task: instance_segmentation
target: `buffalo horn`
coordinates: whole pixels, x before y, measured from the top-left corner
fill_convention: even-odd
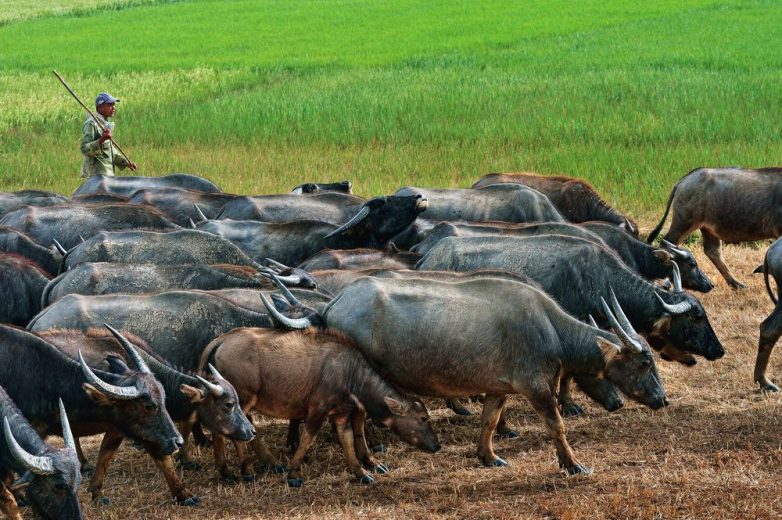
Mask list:
[[[80,351],[79,352],[79,361],[84,375],[88,382],[97,387],[105,393],[117,399],[128,400],[137,398],[140,394],[138,390],[134,387],[123,387],[110,384],[105,382],[99,378],[94,373],[89,367],[85,361]]]
[[[665,247],[673,252],[678,256],[682,258],[689,258],[689,252],[685,249],[681,248],[666,240],[662,238],[661,242]]]
[[[218,397],[222,396],[224,392],[223,388],[219,385],[210,382],[204,378],[200,376],[196,375],[197,380],[215,396]]]
[[[58,252],[59,252],[61,256],[65,256],[67,254],[67,250],[55,239],[52,239],[53,244]]]
[[[55,474],[55,470],[53,462],[50,457],[32,455],[19,445],[14,437],[7,417],[4,417],[4,431],[9,450],[13,455],[26,469],[35,474],[43,476]]]
[[[614,292],[613,288],[610,288],[610,297],[611,307],[622,327],[630,334],[634,336],[638,335],[637,333],[623,311],[618,301]]]
[[[361,209],[357,214],[346,223],[341,226],[324,237],[324,239],[330,238],[334,236],[338,235],[350,229],[366,218],[370,212],[370,208],[365,205]]]
[[[282,315],[266,297],[265,295],[261,293],[260,297],[275,324],[279,324],[283,328],[290,330],[300,330],[308,328],[311,324],[308,318],[303,318],[293,319]]]
[[[281,271],[284,270],[288,270],[292,269],[290,267],[285,265],[270,258],[265,258],[265,262],[271,267],[273,267]]]
[[[208,368],[210,372],[218,381],[221,380],[226,380],[223,377],[213,365],[212,363],[208,363]]]
[[[601,304],[603,311],[608,319],[612,329],[619,338],[623,344],[625,346],[637,352],[641,352],[643,348],[634,341],[622,327],[610,309],[604,298],[601,297]]]
[[[194,206],[200,219],[201,219],[201,222],[205,222],[209,220],[202,211],[197,204],[194,203]]]
[[[76,443],[71,429],[69,423],[65,409],[64,405],[61,398],[57,401],[59,401],[59,407],[63,440],[66,448],[76,450]]]
[[[136,365],[139,371],[143,373],[151,374],[152,372],[131,342],[118,331],[106,323],[104,325],[114,336],[120,343],[123,348]]]
[[[683,291],[680,271],[678,265],[674,262],[672,265],[672,275],[671,280],[673,284],[673,289],[675,293],[682,293]]]
[[[659,294],[655,293],[656,298],[657,297],[666,313],[672,315],[676,315],[685,313],[690,310],[691,306],[690,302],[686,300],[677,304],[668,304],[661,298]]]
[[[281,276],[272,269],[262,267],[259,269],[259,273],[270,278],[274,277],[282,283],[288,283],[292,285],[298,285],[302,280],[300,276],[296,275]]]
[[[595,328],[599,328],[594,318],[590,313],[588,316],[590,325]]]
[[[197,229],[197,225],[196,224],[191,217],[190,219],[189,217],[189,221],[191,228],[196,229]]]
[[[279,277],[273,273],[270,273],[269,277],[270,277],[277,288],[282,292],[284,297],[290,303],[288,304],[301,307],[305,307],[290,291],[284,283],[282,277]]]

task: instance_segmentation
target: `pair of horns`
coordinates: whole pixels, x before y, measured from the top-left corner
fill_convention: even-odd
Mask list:
[[[664,239],[661,239],[661,243],[664,247],[672,252],[677,256],[681,258],[688,258],[692,255],[687,249],[681,248],[670,242]]]
[[[292,272],[292,268],[274,260],[266,257],[265,262],[270,266],[259,268],[259,274],[273,280],[275,276],[280,282],[298,286],[302,281],[302,276],[294,274],[286,275],[280,275],[284,271]]]
[[[692,304],[690,301],[686,300],[676,304],[669,304],[663,300],[661,296],[655,291],[655,295],[662,306],[665,312],[671,315],[676,315],[686,313],[692,308]],[[671,279],[673,286],[673,294],[681,294],[683,291],[680,272],[677,263],[672,263],[672,274]]]
[[[200,376],[196,375],[196,379],[216,397],[221,397],[225,391],[223,387],[218,384],[211,383],[211,382]],[[212,375],[218,382],[224,379],[210,362],[208,365],[209,370]]]
[[[47,456],[34,455],[26,451],[17,441],[12,433],[8,417],[4,417],[4,424],[3,424],[5,436],[9,449],[15,458],[29,471],[37,475],[44,476],[56,474],[53,458]],[[61,423],[63,437],[66,449],[70,449],[76,451],[76,446],[75,439],[72,433],[62,399],[59,399],[59,408]]]
[[[612,329],[619,338],[624,346],[637,353],[643,352],[643,345],[636,339],[638,335],[627,318],[620,306],[612,288],[610,288],[610,295],[611,307],[606,303],[605,299],[601,296],[601,305],[604,313],[609,321]]]

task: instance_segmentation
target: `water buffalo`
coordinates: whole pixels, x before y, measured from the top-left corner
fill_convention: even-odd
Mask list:
[[[0,436],[0,509],[9,519],[22,520],[15,498],[5,484],[11,481],[13,477],[12,472],[29,475],[30,479],[25,479],[26,499],[38,517],[50,519],[82,520],[83,516],[77,494],[81,479],[75,443],[62,401],[59,400],[58,410],[64,441],[64,448],[56,449],[44,443],[10,398],[4,389],[0,386],[0,417],[2,421],[4,434]]]
[[[54,206],[42,208],[36,207],[28,207],[17,210],[8,214],[0,220],[0,225],[20,230],[41,244],[51,244],[55,239],[67,250],[82,242],[83,238],[89,238],[101,231],[112,231],[137,229],[154,230],[164,232],[182,229],[167,219],[163,214],[153,208],[122,204],[111,204],[98,206]]]
[[[165,391],[145,365],[136,365],[136,369],[117,373],[91,369],[83,361],[75,362],[44,340],[32,334],[15,328],[0,326],[0,384],[42,436],[63,434],[55,401],[60,397],[69,411],[74,435],[78,437],[106,432],[101,448],[106,456],[99,460],[88,487],[94,499],[101,498],[106,465],[119,447],[125,436],[141,444],[161,470],[173,463],[170,456],[183,444],[183,440],[165,409]],[[178,502],[190,505],[197,503],[197,498],[183,487],[171,490]]]
[[[20,255],[32,261],[49,274],[56,275],[58,271],[61,259],[61,255],[53,248],[48,248],[38,243],[25,234],[18,230],[6,227],[0,227],[0,252]]]
[[[100,232],[67,252],[62,259],[61,272],[85,262],[146,263],[175,265],[190,264],[229,264],[259,268],[259,264],[251,259],[231,242],[201,231],[193,230],[183,230],[167,233],[160,233],[145,231]]]
[[[682,291],[678,268],[674,267],[674,292],[662,290],[633,272],[611,251],[597,243],[574,237],[555,235],[542,235],[528,238],[508,237],[485,237],[445,238],[424,256],[417,266],[418,270],[446,270],[465,271],[483,268],[501,268],[523,273],[533,279],[565,309],[578,319],[586,320],[588,316],[600,314],[601,306],[599,296],[614,288],[621,304],[636,329],[642,333],[656,350],[673,349],[703,356],[710,361],[724,356],[724,349],[713,331],[702,305],[694,296]],[[695,363],[693,358],[685,357],[689,364]]]
[[[413,187],[405,187],[397,191],[395,195],[422,195],[430,202],[425,216],[429,219],[445,221],[498,221],[519,223],[524,222],[560,222],[564,220],[545,195],[532,188],[513,184],[500,184],[477,189],[425,189]]]
[[[253,328],[243,328],[234,330],[217,338],[204,350],[201,361],[202,368],[211,362],[237,389],[245,413],[254,410],[271,417],[305,421],[304,429],[289,470],[288,483],[294,487],[302,486],[301,463],[323,423],[329,416],[334,421],[350,470],[361,482],[370,483],[375,480],[365,470],[384,472],[388,470],[371,457],[365,440],[364,423],[367,416],[386,426],[408,443],[432,453],[439,449],[439,442],[428,421],[428,412],[422,403],[402,395],[387,383],[374,371],[349,339],[340,334],[313,331],[291,332]],[[259,436],[253,446],[260,460],[271,466],[279,465]],[[216,465],[224,475],[228,472],[221,444],[216,444],[215,453]],[[248,474],[252,469],[246,460],[242,464],[242,472]]]
[[[13,211],[29,206],[42,207],[66,204],[70,201],[67,197],[56,193],[36,190],[22,190],[15,192],[0,192],[0,218]]]
[[[0,291],[3,295],[0,305],[0,323],[6,323],[21,326],[26,326],[30,319],[41,310],[41,296],[50,279],[50,277],[35,265],[22,256],[0,253]]]
[[[768,249],[764,258],[764,264],[755,271],[762,270],[769,297],[775,306],[771,314],[761,323],[758,352],[754,372],[754,381],[761,386],[762,390],[775,392],[780,389],[767,377],[766,372],[771,353],[782,332],[782,303],[780,303],[782,292],[782,240],[777,239]],[[773,277],[776,285],[776,296],[771,287],[769,276]]]
[[[282,222],[296,220],[319,220],[339,225],[348,221],[359,211],[366,201],[358,196],[335,192],[323,192],[304,197],[294,194],[267,195],[251,197],[240,197],[226,203],[223,207],[218,218],[224,218],[236,220],[254,220],[266,222]]]
[[[666,209],[660,221],[647,238],[647,243],[652,243],[661,231],[669,212],[673,208],[672,223],[663,239],[677,245],[697,228],[701,230],[705,254],[717,268],[729,285],[734,289],[745,288],[745,284],[736,279],[723,261],[720,248],[722,242],[735,243],[779,237],[782,233],[782,169],[778,168],[751,169],[729,168],[698,168],[688,173],[674,186],[668,199]]]
[[[567,442],[555,395],[563,373],[575,373],[606,377],[630,397],[654,409],[668,405],[648,344],[632,329],[616,300],[612,299],[613,312],[603,300],[601,313],[611,323],[613,334],[575,320],[547,295],[533,286],[513,281],[490,278],[455,282],[415,279],[400,280],[364,277],[344,289],[323,312],[325,324],[350,336],[380,375],[398,387],[421,395],[453,397],[486,393],[477,457],[487,466],[507,465],[492,449],[492,436],[509,394],[520,393],[526,397],[543,420],[556,447],[559,463],[569,474],[588,473],[588,469],[576,460]],[[269,307],[270,313],[283,325],[293,328],[310,326],[312,316],[290,319]]]
[[[58,276],[47,284],[41,297],[40,305],[45,307],[69,294],[98,295],[119,293],[133,294],[192,289],[207,290],[229,288],[260,288],[264,285],[260,279],[255,268],[228,264],[211,265],[199,264],[170,265],[150,264],[133,264],[100,262],[78,264]]]
[[[222,193],[208,193],[178,188],[149,188],[135,191],[130,197],[128,203],[149,206],[157,209],[173,222],[183,227],[188,226],[191,219],[197,221],[202,218],[217,218],[223,206],[228,202],[242,196]]]
[[[298,194],[313,194],[327,192],[337,192],[349,194],[352,194],[352,184],[349,180],[345,180],[335,183],[304,183],[294,187],[291,193]]]
[[[374,249],[359,248],[350,250],[334,250],[328,249],[318,253],[299,264],[299,268],[309,272],[318,270],[331,269],[355,270],[372,268],[377,269],[411,269],[421,258],[420,254],[391,249],[387,252]]]
[[[589,183],[581,179],[564,176],[552,176],[526,173],[494,173],[486,175],[474,183],[472,188],[479,188],[491,185],[506,183],[520,184],[533,188],[546,195],[562,216],[571,222],[578,223],[596,220],[607,222],[627,231],[637,238],[639,234],[638,227],[635,222],[606,203]]]
[[[155,188],[180,188],[211,193],[217,193],[222,192],[216,185],[206,179],[197,176],[186,174],[172,174],[164,176],[154,177],[130,176],[110,176],[94,175],[85,180],[72,195],[85,195],[103,192],[127,196],[140,189]]]

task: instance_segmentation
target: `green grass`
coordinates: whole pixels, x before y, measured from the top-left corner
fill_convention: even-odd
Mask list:
[[[266,1],[114,2],[115,9],[83,10],[81,0],[63,4],[63,16],[49,13],[0,26],[0,190],[39,187],[69,193],[80,183],[77,145],[83,114],[50,72],[56,68],[89,103],[97,91],[108,90],[120,97],[117,138],[147,176],[182,170],[207,176],[228,191],[254,193],[285,190],[302,180],[350,178],[363,195],[393,192],[400,185],[465,186],[486,172],[526,170],[563,173],[588,178],[613,202],[635,215],[660,212],[673,182],[699,165],[771,166],[780,163],[782,39],[774,37],[782,20],[782,4],[770,1],[531,1],[527,2],[393,1]],[[10,19],[5,4],[0,4],[0,20]]]

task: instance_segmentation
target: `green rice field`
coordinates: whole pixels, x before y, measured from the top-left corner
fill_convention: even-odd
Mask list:
[[[531,171],[587,177],[609,201],[635,216],[658,215],[673,183],[689,170],[702,165],[772,166],[780,164],[782,38],[776,37],[782,20],[782,3],[768,0],[584,1],[475,2],[446,0],[225,1],[83,0],[44,2],[0,0],[0,190],[7,191],[33,187],[69,193],[80,183],[78,142],[84,113],[50,72],[57,69],[89,105],[101,89],[122,98],[117,114],[117,140],[140,167],[138,175],[186,172],[206,176],[231,193],[263,193],[286,190],[302,181],[351,179],[360,195],[388,193],[403,185],[464,187],[486,172]]]

